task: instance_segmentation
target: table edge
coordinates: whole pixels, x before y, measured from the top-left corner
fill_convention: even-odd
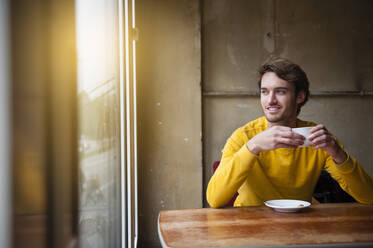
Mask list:
[[[157,226],[159,239],[161,244],[162,248],[169,248],[164,241],[160,227],[160,223],[159,221],[161,213],[160,211],[157,218]]]
[[[220,246],[215,248],[315,248],[313,247],[320,248],[369,248],[373,247],[373,243],[341,243],[339,244],[316,244],[302,245],[274,246],[238,246],[228,247],[224,246],[222,247]]]

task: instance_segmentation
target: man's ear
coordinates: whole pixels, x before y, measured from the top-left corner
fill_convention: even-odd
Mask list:
[[[305,101],[306,93],[303,91],[299,91],[296,97],[296,103],[299,104],[303,103]]]

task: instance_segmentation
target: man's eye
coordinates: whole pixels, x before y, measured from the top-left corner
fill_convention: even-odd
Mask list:
[[[286,94],[286,90],[277,90],[277,93],[280,94]]]
[[[263,88],[260,92],[262,93],[260,94],[266,94],[267,92],[267,90],[263,90]]]

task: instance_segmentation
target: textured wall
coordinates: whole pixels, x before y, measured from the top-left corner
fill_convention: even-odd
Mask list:
[[[358,1],[338,0],[325,1],[265,0],[238,1],[220,0],[205,0],[203,7],[203,45],[202,49],[203,59],[203,86],[204,96],[203,100],[204,166],[204,190],[212,174],[211,167],[213,161],[220,159],[222,149],[226,140],[236,128],[262,115],[258,97],[224,96],[227,92],[255,92],[257,88],[256,68],[270,55],[275,54],[289,58],[301,65],[308,75],[311,83],[311,92],[318,93],[328,91],[372,91],[373,85],[373,35],[373,15],[373,2],[362,0]],[[372,118],[373,96],[331,96],[325,95],[311,98],[302,111],[300,118],[325,124],[331,132],[342,141],[349,152],[358,159],[366,170],[373,175],[373,159],[368,155],[372,146],[373,132],[369,128]]]
[[[140,0],[136,1],[137,15],[137,26],[140,31],[137,47],[138,113],[139,185],[139,247],[160,247],[157,231],[157,217],[160,210],[202,207],[202,171],[201,114],[200,63],[200,25],[199,2],[195,0],[165,1]]]

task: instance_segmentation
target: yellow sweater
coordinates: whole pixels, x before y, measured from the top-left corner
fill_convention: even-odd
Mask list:
[[[222,152],[222,158],[219,166],[210,180],[207,190],[207,199],[211,207],[223,207],[232,197],[238,190],[239,194],[233,206],[249,206],[262,205],[264,201],[275,199],[299,199],[311,202],[312,194],[322,169],[325,168],[344,190],[354,197],[358,202],[368,204],[373,204],[373,180],[371,176],[367,174],[355,159],[348,155],[347,159],[344,163],[337,165],[333,160],[326,152],[320,149],[313,149],[312,147],[286,148],[280,148],[275,150],[262,152],[257,156],[251,153],[247,148],[245,143],[257,134],[267,129],[267,122],[264,116],[255,120],[236,130],[228,140]],[[304,121],[297,119],[297,127],[314,126],[315,123]]]

